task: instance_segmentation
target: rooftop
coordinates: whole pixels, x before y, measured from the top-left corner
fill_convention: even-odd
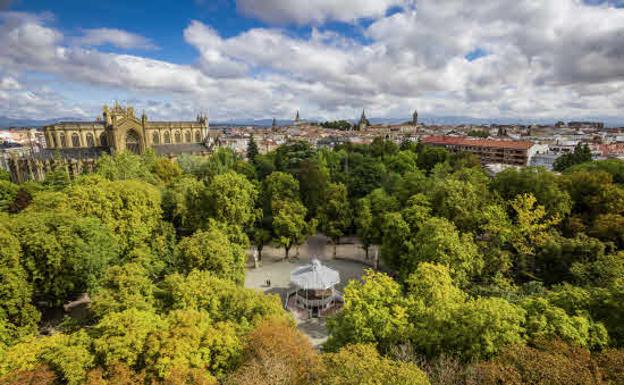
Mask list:
[[[438,136],[426,136],[428,137],[423,137],[422,142],[426,144],[452,145],[471,146],[493,148],[516,149],[521,149],[526,150],[533,146],[533,143],[529,141],[515,141],[505,140],[483,139],[474,139],[466,137]]]

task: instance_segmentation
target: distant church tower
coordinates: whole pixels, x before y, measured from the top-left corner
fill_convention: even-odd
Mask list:
[[[299,110],[297,110],[294,122],[295,124],[299,124],[301,120],[300,117],[300,115]]]
[[[412,125],[416,126],[417,124],[418,126],[418,112],[416,110],[413,112],[412,119]]]
[[[276,121],[275,116],[272,121],[272,129],[274,129],[278,126],[277,125]]]
[[[362,113],[360,119],[358,123],[358,130],[362,130],[367,128],[366,127],[368,126],[368,119],[367,119],[365,114],[365,110],[363,108]]]

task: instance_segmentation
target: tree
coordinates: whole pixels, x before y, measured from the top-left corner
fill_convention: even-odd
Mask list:
[[[277,170],[269,175],[264,182],[263,191],[263,202],[267,211],[271,211],[271,205],[273,201],[294,200],[300,200],[299,189],[299,182],[291,175]]]
[[[144,245],[148,245],[160,223],[161,217],[161,194],[157,188],[147,183],[135,180],[123,180],[109,181],[97,176],[83,177],[72,185],[67,192],[69,206],[83,216],[93,216],[99,218],[111,231],[118,240],[122,254],[126,254],[135,248]]]
[[[217,377],[223,377],[225,373],[233,368],[238,360],[242,350],[243,344],[236,329],[236,325],[225,322],[213,323],[207,312],[194,310],[177,310],[170,313],[165,319],[166,327],[154,331],[147,336],[143,357],[146,370],[158,377],[166,380],[175,375],[176,371],[187,372],[191,370],[207,371]]]
[[[13,203],[20,189],[18,185],[11,182],[7,180],[0,180],[0,211],[7,211],[8,213],[9,208]]]
[[[425,146],[422,151],[418,155],[418,159],[417,164],[420,169],[424,170],[428,173],[430,173],[436,164],[442,163],[448,160],[450,155],[446,149],[438,147]]]
[[[308,223],[305,221],[306,209],[300,201],[296,200],[286,200],[282,201],[272,201],[273,220],[272,224],[275,237],[274,241],[285,249],[285,259],[289,259],[289,251],[291,247],[299,242],[303,241],[304,237],[310,232]]]
[[[599,323],[596,324],[586,317],[578,315],[574,316],[569,316],[564,310],[549,303],[547,299],[543,298],[527,298],[521,302],[521,306],[527,311],[527,317],[525,327],[528,335],[531,340],[539,340],[560,339],[575,345],[591,348],[603,348],[607,343],[607,332],[603,325]]]
[[[371,211],[370,199],[363,198],[358,200],[354,222],[356,229],[357,235],[364,250],[366,259],[369,260],[369,249],[375,239],[375,230],[373,226],[373,215]]]
[[[106,366],[120,362],[132,367],[140,364],[140,360],[144,351],[148,336],[162,329],[166,328],[166,323],[157,315],[152,312],[132,308],[119,312],[106,314],[99,323],[95,325],[93,331],[94,335],[93,346],[94,351],[99,360]]]
[[[228,378],[227,384],[255,385],[266,384],[301,385],[316,384],[316,377],[320,371],[321,363],[318,355],[310,344],[309,340],[284,320],[275,320],[271,319],[263,322],[250,333],[244,352],[241,366]]]
[[[517,260],[515,264],[516,273],[520,276],[532,277],[536,270],[535,259],[535,254],[538,248],[544,245],[549,239],[549,229],[557,224],[560,220],[558,216],[548,218],[544,206],[538,205],[534,196],[530,194],[520,194],[510,204],[514,212],[513,229],[511,233],[511,244],[517,254]]]
[[[567,191],[560,186],[560,177],[553,173],[538,167],[527,167],[518,169],[514,168],[509,168],[496,175],[491,184],[491,188],[501,196],[504,200],[513,200],[518,194],[531,194],[535,197],[538,204],[544,206],[550,216],[558,215],[561,219],[570,213],[572,206],[572,200]]]
[[[609,173],[612,177],[614,183],[620,184],[624,184],[624,161],[617,159],[608,159],[606,160],[600,160],[587,162],[576,165],[569,168],[565,170],[566,174],[575,172],[580,171],[603,171]]]
[[[359,343],[371,343],[376,344],[382,349],[387,349],[405,339],[411,326],[408,318],[406,305],[400,285],[385,274],[367,270],[361,281],[350,280],[344,290],[344,305],[342,311],[333,318],[328,319],[327,325],[331,335],[323,348],[329,351],[337,351],[345,345]]]
[[[169,311],[179,309],[205,310],[214,322],[231,321],[237,324],[243,329],[247,330],[265,319],[272,317],[286,317],[280,298],[276,296],[259,293],[254,290],[241,287],[228,280],[218,278],[208,271],[193,270],[186,276],[177,273],[167,276],[161,286],[162,291],[163,311]]]
[[[194,177],[188,176],[183,176],[170,186],[163,191],[162,200],[163,215],[165,219],[174,224],[178,231],[184,234],[191,233],[204,226],[208,213],[208,208],[205,200],[206,194],[206,187],[204,183]]]
[[[347,194],[346,186],[342,184],[330,184],[327,191],[323,204],[319,208],[318,217],[319,215],[320,230],[326,235],[331,238],[334,244],[333,254],[336,258],[336,247],[341,237],[345,234],[351,223],[351,212]]]
[[[4,333],[0,333],[0,346],[10,344],[14,339],[29,335],[34,335],[37,331],[40,315],[36,308],[32,305],[33,287],[27,280],[27,275],[20,262],[21,250],[19,242],[4,226],[0,224],[0,321],[4,326]]]
[[[147,181],[153,181],[154,177],[151,173],[144,158],[127,151],[123,151],[112,155],[104,154],[98,158],[96,165],[96,173],[110,180],[141,179]]]
[[[258,193],[254,185],[242,175],[232,171],[215,176],[206,190],[206,197],[209,207],[209,212],[214,219],[221,222],[245,227],[251,225],[254,221],[257,214],[254,209],[255,203]]]
[[[408,315],[413,328],[409,340],[417,351],[429,357],[434,357],[447,352],[453,352],[465,360],[492,356],[509,344],[522,342],[524,314],[523,310],[500,298],[484,298],[470,299],[452,283],[449,269],[445,266],[422,263],[408,280],[410,286]]]
[[[346,161],[348,167],[345,171],[347,178],[347,185],[350,197],[357,199],[365,196],[375,189],[381,187],[385,177],[387,175],[386,168],[381,160],[365,156],[358,153],[350,153]]]
[[[430,385],[425,373],[413,363],[391,360],[380,355],[373,345],[367,344],[347,345],[336,353],[328,353],[323,355],[325,369],[321,379],[321,384],[334,385],[358,385],[365,384],[388,385]]]
[[[442,218],[433,217],[424,223],[422,227],[416,234],[413,242],[414,246],[413,253],[402,256],[403,263],[393,266],[400,272],[402,277],[406,277],[413,272],[419,262],[429,262],[440,263],[449,267],[452,275],[459,283],[466,284],[471,278],[477,276],[484,267],[483,257],[479,254],[471,234],[466,233],[460,234],[452,223]]]
[[[257,155],[258,157],[259,151],[258,146],[253,135],[251,135],[247,145],[246,156],[249,161],[253,163],[255,162]]]
[[[133,308],[144,311],[151,311],[155,309],[155,299],[154,292],[156,288],[148,276],[148,271],[142,266],[136,263],[129,263],[119,266],[112,266],[107,269],[99,286],[92,297],[91,309],[98,318],[113,312],[118,312]]]
[[[556,171],[563,171],[572,166],[586,162],[591,161],[592,157],[591,151],[587,143],[583,144],[579,142],[575,147],[573,152],[567,153],[560,156],[556,159],[553,165],[553,169]]]
[[[246,260],[246,252],[241,246],[230,241],[226,233],[225,233],[215,225],[211,225],[206,231],[199,231],[189,237],[184,238],[179,242],[176,252],[177,270],[181,272],[188,273],[195,269],[202,270],[207,270],[211,272],[216,276],[240,284],[244,282],[244,272]]]
[[[599,376],[596,370],[596,365],[592,360],[590,352],[584,348],[559,341],[542,341],[536,346],[516,345],[508,347],[497,357],[489,361],[478,363],[475,367],[474,384],[492,385],[505,384],[565,385],[570,384],[588,385],[603,384],[607,383],[599,380]]]
[[[93,289],[109,264],[118,260],[118,249],[114,238],[108,229],[96,218],[82,216],[73,210],[66,210],[37,212],[27,210],[15,216],[14,229],[23,250],[23,265],[34,288],[35,299],[47,301],[51,305],[59,305],[73,296]]]

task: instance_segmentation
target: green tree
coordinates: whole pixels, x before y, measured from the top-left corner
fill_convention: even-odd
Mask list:
[[[19,242],[4,226],[0,224],[0,321],[4,326],[4,333],[0,333],[0,347],[10,343],[13,339],[37,333],[37,325],[40,319],[40,314],[32,304],[33,288],[27,280],[27,275],[20,262],[21,250]]]
[[[205,183],[191,176],[184,176],[176,180],[176,182],[164,190],[162,196],[162,205],[164,218],[174,224],[178,231],[184,234],[191,233],[204,226],[208,213],[208,208],[205,201],[206,189]]]
[[[592,155],[590,150],[588,144],[583,144],[579,142],[575,147],[574,151],[562,155],[556,159],[553,165],[553,169],[556,171],[563,171],[568,168],[575,165],[590,161],[592,160]]]
[[[159,225],[161,220],[161,194],[157,188],[147,183],[135,180],[124,180],[108,181],[100,177],[94,176],[80,179],[68,189],[69,206],[77,211],[81,216],[94,216],[98,218],[110,229],[117,239],[121,250],[124,255],[137,247],[148,245]]]
[[[107,269],[98,288],[92,297],[91,309],[98,318],[113,312],[118,312],[133,308],[144,311],[151,311],[155,309],[155,295],[154,297],[155,286],[150,279],[148,275],[148,271],[142,266],[136,263],[129,263],[119,266],[112,266]]]
[[[513,200],[518,194],[532,194],[536,199],[538,204],[544,206],[550,216],[558,215],[561,219],[570,213],[572,206],[572,201],[570,196],[567,191],[560,186],[560,179],[557,175],[542,168],[536,167],[517,168],[509,168],[496,175],[491,184],[491,188],[501,196],[504,200]]]
[[[407,314],[405,299],[400,285],[385,274],[367,270],[361,281],[350,280],[344,290],[344,303],[343,310],[334,317],[329,319],[327,324],[331,335],[323,348],[331,351],[336,351],[345,345],[359,343],[372,343],[386,349],[404,340],[411,326]]]
[[[95,288],[99,279],[108,265],[118,259],[118,250],[115,240],[108,229],[96,218],[82,216],[75,211],[67,210],[36,212],[27,210],[15,216],[14,230],[20,242],[23,252],[23,265],[35,290],[35,298],[46,301],[51,305],[59,305],[73,296]]]
[[[578,315],[570,316],[563,309],[550,304],[548,300],[544,298],[527,298],[521,302],[521,305],[527,312],[525,328],[529,338],[533,340],[545,340],[557,338],[576,345],[591,348],[600,348],[606,346],[608,337],[606,330],[602,324],[598,323],[594,323],[586,317]]]
[[[16,197],[19,190],[19,186],[7,180],[0,180],[0,211],[4,211],[8,212],[10,207],[13,203]]]
[[[127,151],[123,151],[112,155],[104,154],[98,158],[96,165],[96,173],[110,180],[141,179],[147,181],[153,181],[154,179],[153,175],[152,175],[145,159],[140,156]]]
[[[436,164],[443,163],[449,159],[450,155],[446,149],[437,147],[425,146],[422,151],[418,155],[418,159],[417,164],[420,169],[424,170],[429,174],[433,169]]]
[[[253,135],[251,135],[247,145],[246,154],[247,159],[251,162],[255,162],[256,157],[258,156],[259,152],[258,146]]]
[[[424,223],[422,227],[416,234],[414,238],[414,250],[412,254],[403,256],[403,263],[394,267],[406,278],[415,269],[419,262],[431,262],[440,263],[449,267],[452,275],[459,283],[466,284],[473,277],[479,275],[484,266],[483,256],[479,255],[477,247],[473,240],[472,235],[468,233],[460,234],[452,223],[442,218],[432,217]]]
[[[320,206],[318,214],[319,219],[320,229],[324,234],[331,238],[334,244],[334,248],[333,255],[336,256],[336,247],[341,237],[345,234],[351,223],[351,211],[348,199],[346,186],[342,184],[330,184],[327,191],[323,204]]]
[[[241,353],[243,345],[235,325],[225,322],[213,323],[206,312],[194,310],[177,310],[171,312],[165,319],[166,327],[156,330],[149,334],[145,342],[144,363],[146,369],[153,373],[159,378],[168,379],[177,370],[183,370],[196,369],[207,370],[213,375],[221,377],[235,366]]]
[[[244,274],[246,259],[246,252],[241,246],[231,241],[225,233],[215,225],[211,225],[206,231],[199,231],[189,237],[184,238],[179,242],[176,252],[176,259],[178,263],[178,271],[188,273],[195,269],[211,271],[216,276],[221,278],[230,280],[241,285],[244,281]]]
[[[93,329],[94,338],[93,343],[93,349],[98,359],[106,366],[120,362],[124,363],[130,366],[140,365],[140,361],[144,351],[148,336],[153,333],[166,328],[166,323],[157,315],[152,312],[132,308],[119,312],[106,314],[102,319]]]
[[[413,363],[391,360],[380,355],[373,345],[367,344],[356,344],[346,346],[335,353],[328,353],[323,355],[323,360],[326,368],[321,377],[321,383],[329,385],[360,385],[365,384],[388,385],[430,385],[425,373]]]
[[[241,287],[228,280],[217,278],[211,272],[194,270],[186,276],[177,273],[167,276],[161,286],[164,311],[180,309],[206,310],[213,322],[231,321],[237,324],[243,329],[247,329],[270,317],[286,317],[280,298],[273,295],[265,295],[254,290]]]
[[[206,191],[206,198],[211,216],[218,221],[234,225],[247,226],[254,222],[256,215],[254,208],[258,193],[254,185],[242,175],[231,171],[229,172],[215,176],[212,180]]]
[[[282,201],[273,201],[272,205],[273,219],[272,225],[275,236],[274,241],[285,249],[285,259],[289,259],[289,251],[292,246],[301,242],[310,231],[309,226],[305,219],[306,209],[300,201],[296,200],[286,200]]]
[[[517,255],[517,259],[515,265],[516,272],[518,276],[533,277],[536,269],[535,255],[539,247],[543,246],[550,238],[550,234],[549,230],[559,222],[559,216],[548,217],[544,206],[538,205],[534,196],[530,194],[520,194],[510,204],[514,213],[513,227],[510,240],[511,244]]]

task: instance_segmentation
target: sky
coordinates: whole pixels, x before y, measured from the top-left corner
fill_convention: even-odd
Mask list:
[[[409,119],[416,108],[421,116],[461,116],[481,118],[526,120],[600,118],[624,121],[624,0],[462,0],[178,0],[122,1],[58,0],[52,1],[0,0],[0,116],[21,119],[48,119],[57,117],[94,118],[104,105],[117,101],[133,105],[137,111],[145,111],[151,119],[192,119],[199,113],[207,114],[211,120],[279,118],[293,118],[297,110],[307,119],[355,119],[365,107],[369,117]]]

